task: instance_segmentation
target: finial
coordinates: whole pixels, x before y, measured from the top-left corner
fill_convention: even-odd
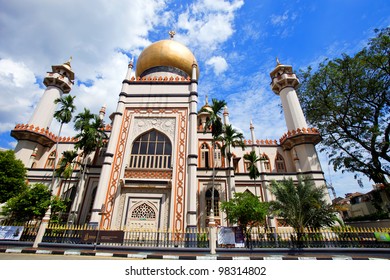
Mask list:
[[[280,62],[277,56],[276,59],[277,66],[282,64]]]
[[[174,30],[170,30],[172,31],[169,31],[170,39],[172,40],[174,37],[176,33]]]
[[[69,60],[63,63],[65,65],[69,65],[67,66],[71,67],[72,56],[70,56]]]
[[[208,105],[208,94],[206,94],[205,101],[206,105]]]

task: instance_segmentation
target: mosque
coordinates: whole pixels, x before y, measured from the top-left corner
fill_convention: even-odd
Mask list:
[[[233,157],[230,165],[221,151],[222,143],[218,142],[212,147],[211,131],[204,128],[210,113],[205,110],[198,110],[198,85],[200,74],[196,59],[191,51],[185,46],[171,38],[153,43],[142,51],[135,66],[130,62],[118,99],[116,111],[110,114],[111,123],[105,125],[105,130],[109,137],[107,144],[90,155],[83,179],[78,165],[68,180],[57,179],[52,193],[72,200],[73,214],[78,224],[99,224],[102,228],[111,229],[151,228],[168,229],[181,232],[190,227],[204,228],[209,225],[212,206],[216,225],[226,225],[225,215],[220,209],[220,203],[229,199],[234,192],[251,192],[264,202],[274,199],[267,187],[271,181],[286,178],[297,180],[299,175],[311,176],[318,187],[326,184],[315,146],[321,139],[317,130],[308,127],[295,91],[299,81],[290,66],[278,63],[270,74],[271,88],[276,95],[280,96],[288,131],[278,141],[256,139],[252,122],[250,126],[251,138],[245,141],[245,148],[232,148]],[[22,161],[28,170],[28,179],[31,184],[39,182],[51,185],[54,166],[64,151],[73,150],[77,139],[70,137],[59,137],[49,129],[56,107],[54,100],[70,92],[74,82],[74,74],[69,61],[61,65],[54,65],[43,81],[46,88],[29,122],[16,125],[10,134],[18,141],[15,150],[16,157]],[[243,156],[252,150],[265,159],[257,163],[261,176],[255,181],[249,178],[248,165]],[[283,221],[273,217],[269,222],[272,227],[283,226]],[[221,117],[224,124],[229,124],[229,113],[226,106]],[[104,106],[99,113],[103,119],[105,112]],[[207,101],[202,108],[210,107]]]

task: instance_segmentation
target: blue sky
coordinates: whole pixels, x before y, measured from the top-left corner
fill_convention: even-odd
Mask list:
[[[365,46],[369,38],[374,37],[374,29],[390,26],[390,4],[389,0],[265,1],[234,0],[229,1],[215,0],[181,1],[157,0],[107,1],[103,0],[63,1],[39,0],[0,0],[0,147],[9,149],[15,147],[15,141],[10,135],[10,130],[18,123],[26,123],[32,114],[33,109],[43,92],[42,79],[53,64],[61,64],[73,56],[72,65],[77,80],[71,94],[77,95],[76,104],[79,112],[85,107],[97,112],[105,104],[107,108],[107,116],[115,109],[122,81],[126,74],[129,57],[136,59],[143,48],[155,41],[168,38],[168,31],[173,29],[177,33],[175,40],[182,42],[193,51],[198,61],[201,73],[199,82],[200,106],[204,103],[206,94],[211,98],[226,99],[232,124],[244,132],[245,137],[249,139],[249,120],[253,120],[257,139],[278,139],[287,131],[281,110],[279,97],[271,92],[269,73],[274,67],[276,56],[284,64],[290,64],[297,71],[310,65],[314,67],[325,58],[339,57],[342,53],[353,54]],[[338,196],[355,191],[368,192],[372,183],[363,177],[364,189],[359,188],[351,173],[334,172],[327,164],[326,155],[320,154],[322,166],[328,181],[332,182]],[[72,125],[67,125],[63,134],[73,135]],[[56,132],[59,125],[53,121],[51,131]]]

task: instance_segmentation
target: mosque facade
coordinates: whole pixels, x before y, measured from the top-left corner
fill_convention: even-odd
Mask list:
[[[221,151],[223,143],[217,142],[213,145],[211,131],[205,127],[210,114],[207,110],[210,106],[207,101],[203,106],[206,110],[198,110],[198,92],[199,70],[196,59],[188,48],[173,39],[155,42],[142,51],[135,67],[130,63],[119,96],[116,110],[110,114],[110,123],[104,127],[109,139],[104,146],[89,155],[84,177],[78,165],[69,179],[56,178],[52,193],[61,197],[71,199],[71,215],[78,224],[98,224],[105,229],[130,229],[135,228],[170,229],[181,232],[190,227],[202,228],[209,225],[212,206],[216,225],[227,225],[226,218],[220,207],[220,203],[230,199],[234,192],[251,192],[264,202],[274,199],[267,186],[273,181],[292,177],[296,182],[299,175],[310,176],[318,187],[326,184],[315,146],[322,139],[316,129],[308,127],[295,91],[299,83],[291,66],[278,63],[270,75],[272,91],[280,97],[288,130],[278,141],[255,139],[254,126],[250,123],[251,138],[244,141],[245,148],[231,148],[233,158],[229,164]],[[53,176],[53,169],[64,151],[73,150],[77,139],[70,137],[59,137],[49,129],[56,107],[54,100],[70,92],[74,81],[74,74],[69,61],[61,65],[54,65],[44,79],[45,90],[28,124],[17,124],[10,134],[18,141],[15,151],[16,157],[24,163],[28,171],[28,179],[30,183],[42,182],[50,186]],[[255,180],[250,179],[244,155],[253,151],[264,159],[257,163],[261,176]],[[283,226],[283,221],[273,218],[268,221],[271,227]],[[229,124],[229,113],[226,106],[221,117],[224,124]],[[104,106],[99,113],[103,119],[105,112]]]

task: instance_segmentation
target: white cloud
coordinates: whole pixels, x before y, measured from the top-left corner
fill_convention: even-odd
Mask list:
[[[27,122],[31,114],[31,105],[38,100],[42,91],[36,83],[36,79],[33,72],[22,62],[16,62],[10,59],[1,59],[0,62],[0,133],[11,129],[15,126],[16,122]]]
[[[124,51],[133,55],[139,54],[141,49],[151,43],[148,39],[149,32],[157,25],[162,27],[173,15],[165,10],[167,1],[161,0],[144,1],[140,0],[131,1],[119,0],[114,3],[109,1],[79,1],[73,0],[56,2],[43,0],[37,1],[8,1],[0,0],[0,21],[2,42],[7,42],[0,45],[0,133],[12,129],[16,123],[26,123],[32,114],[34,108],[44,90],[39,88],[36,82],[36,77],[43,78],[47,71],[51,71],[51,65],[60,64],[68,60],[69,56],[73,56],[72,68],[75,73],[76,81],[71,93],[76,96],[77,113],[81,111],[86,107],[97,113],[103,104],[107,104],[107,117],[115,108],[123,79],[127,71],[128,57],[120,52]],[[72,125],[67,125],[63,134],[73,135]],[[89,81],[93,86],[77,85],[78,81]],[[59,125],[53,120],[51,131],[56,132]]]
[[[278,25],[280,26],[285,25],[286,22],[289,18],[288,11],[286,11],[281,15],[271,15],[271,23],[274,25]]]
[[[206,61],[206,65],[209,65],[213,67],[214,72],[217,76],[226,71],[228,67],[228,65],[226,61],[223,57],[219,56],[214,56],[212,57]]]
[[[200,49],[199,55],[208,55],[217,49],[218,45],[230,38],[234,31],[234,26],[235,13],[245,2],[241,0],[232,1],[214,0],[200,0],[191,5],[183,12],[178,16],[177,25],[178,31],[177,39],[192,48]]]

